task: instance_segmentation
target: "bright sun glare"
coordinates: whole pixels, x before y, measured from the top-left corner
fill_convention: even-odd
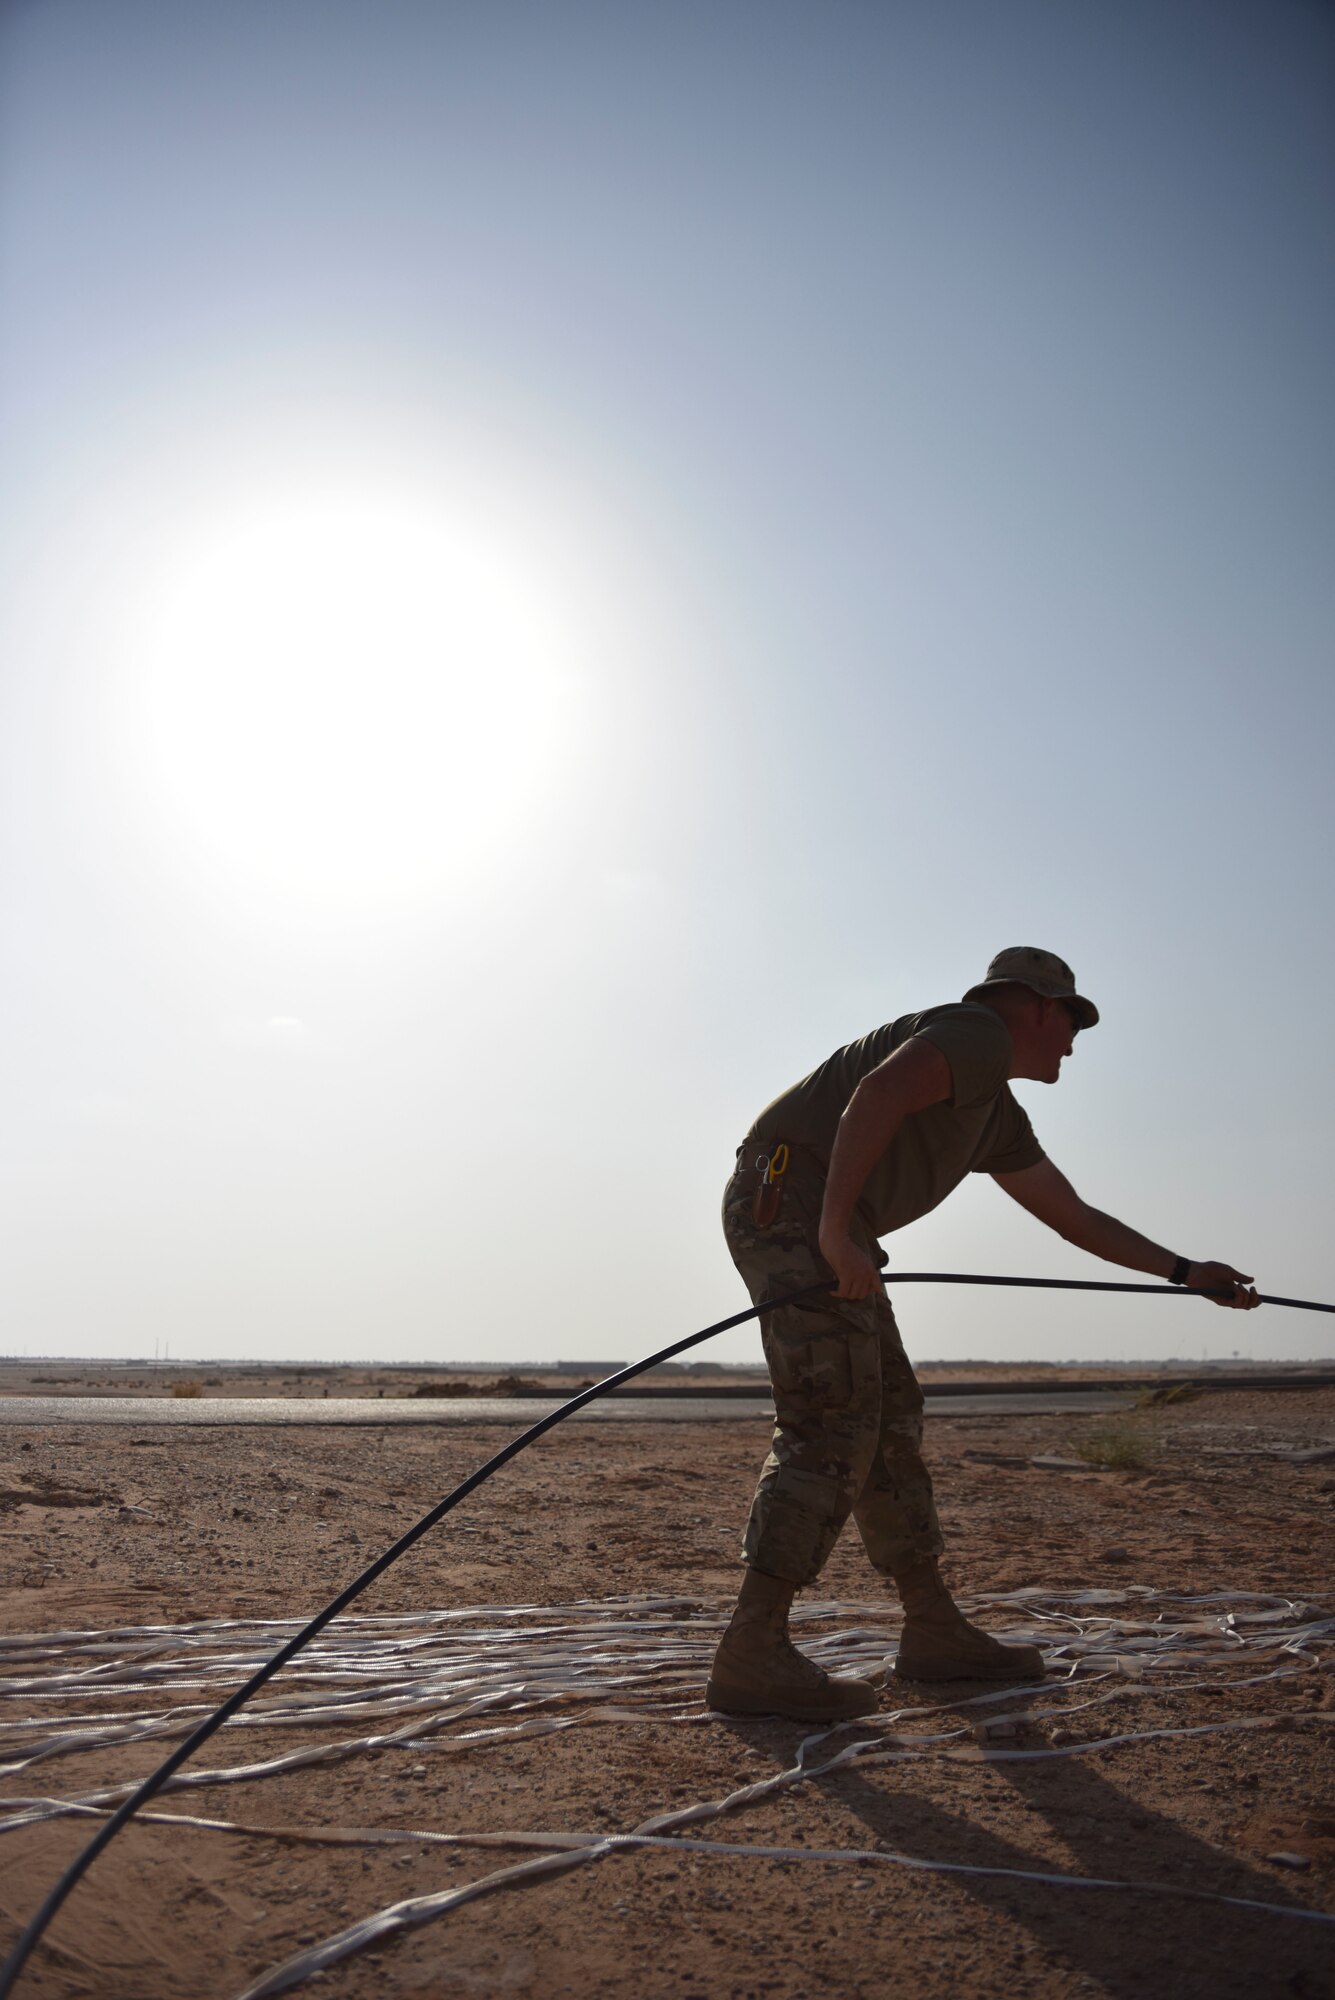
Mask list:
[[[199,866],[287,899],[338,906],[414,899],[474,879],[531,835],[536,814],[568,776],[574,686],[568,615],[541,581],[541,567],[426,504],[318,495],[252,508],[186,534],[150,582],[136,616],[123,714],[136,792],[162,835]]]

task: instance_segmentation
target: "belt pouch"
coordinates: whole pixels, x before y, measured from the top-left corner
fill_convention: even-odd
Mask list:
[[[766,1182],[762,1181],[755,1189],[752,1202],[752,1215],[754,1224],[761,1228],[769,1228],[776,1219],[781,1207],[783,1190],[781,1181]]]

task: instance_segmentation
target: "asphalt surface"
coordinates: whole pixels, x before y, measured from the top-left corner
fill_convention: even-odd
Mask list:
[[[104,1425],[243,1426],[433,1424],[492,1423],[519,1432],[561,1406],[562,1398],[367,1399],[363,1398],[175,1398],[167,1396],[0,1396],[0,1426]],[[773,1414],[770,1398],[762,1391],[753,1399],[656,1396],[651,1399],[605,1397],[583,1408],[571,1421],[670,1422],[736,1421]],[[1032,1414],[1072,1410],[1093,1412],[1131,1407],[1134,1392],[1098,1389],[926,1398],[926,1415]]]

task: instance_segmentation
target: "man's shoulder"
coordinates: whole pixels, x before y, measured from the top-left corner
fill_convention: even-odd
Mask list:
[[[976,1108],[998,1096],[1007,1086],[1012,1049],[1010,1033],[998,1013],[983,1004],[964,1001],[929,1008],[910,1018],[909,1035],[929,1040],[943,1052],[951,1068],[954,1085],[952,1102],[955,1109]]]
[[[924,1035],[943,1045],[976,1050],[981,1060],[990,1057],[1008,1063],[1011,1045],[1008,1031],[997,1012],[977,1002],[945,1002],[894,1018],[836,1050],[829,1062],[849,1058],[870,1065],[880,1061],[915,1036]]]
[[[936,1028],[941,1028],[958,1037],[1008,1050],[1010,1045],[1009,1032],[998,1012],[978,1002],[960,1001],[939,1004],[900,1018],[894,1025],[899,1040]]]

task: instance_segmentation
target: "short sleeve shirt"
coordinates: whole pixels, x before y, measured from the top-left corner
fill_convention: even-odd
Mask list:
[[[913,1036],[932,1042],[946,1058],[952,1078],[951,1098],[906,1117],[868,1176],[857,1210],[876,1236],[889,1234],[932,1210],[971,1172],[1007,1173],[1033,1166],[1045,1157],[1027,1116],[1014,1097],[1007,1081],[1012,1051],[1010,1035],[999,1015],[985,1006],[965,1002],[906,1015],[835,1051],[824,1063],[765,1108],[745,1140],[797,1146],[827,1168],[841,1116],[860,1080]]]

